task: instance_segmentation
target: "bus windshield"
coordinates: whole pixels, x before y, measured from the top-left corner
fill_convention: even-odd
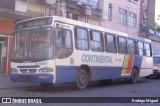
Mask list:
[[[160,57],[153,57],[153,60],[154,64],[160,64]]]
[[[53,38],[52,31],[51,27],[45,27],[41,28],[37,28],[24,30],[17,31],[14,33],[13,42],[14,42],[12,52],[12,60],[44,60],[53,58]]]

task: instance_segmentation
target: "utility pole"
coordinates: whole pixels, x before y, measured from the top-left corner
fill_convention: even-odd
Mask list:
[[[149,14],[150,16],[149,12],[149,7],[150,9],[149,4],[150,6],[149,2],[150,4],[150,0],[147,0],[147,20],[146,33],[146,38],[150,37],[149,36]]]
[[[60,16],[61,6],[61,0],[56,0],[56,15],[59,16]]]

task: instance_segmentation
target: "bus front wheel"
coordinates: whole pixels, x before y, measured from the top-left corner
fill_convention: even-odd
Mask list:
[[[130,82],[134,84],[138,82],[139,76],[138,70],[135,68],[133,68],[130,81],[132,81]]]
[[[80,90],[83,90],[87,87],[88,83],[88,77],[87,73],[85,69],[80,69],[77,73],[76,83],[76,87]]]

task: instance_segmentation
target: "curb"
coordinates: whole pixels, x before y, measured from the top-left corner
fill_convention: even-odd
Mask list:
[[[0,74],[0,77],[10,77],[10,75],[2,74]]]
[[[37,86],[27,86],[23,87],[8,87],[0,88],[0,90],[4,90],[17,89],[22,89],[32,87],[39,87]]]

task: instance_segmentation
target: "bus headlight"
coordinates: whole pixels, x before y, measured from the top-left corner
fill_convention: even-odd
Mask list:
[[[55,71],[51,68],[45,67],[47,68],[42,68],[37,71],[39,72],[51,72]]]
[[[13,68],[11,68],[11,72],[14,73],[18,73],[18,70]]]

